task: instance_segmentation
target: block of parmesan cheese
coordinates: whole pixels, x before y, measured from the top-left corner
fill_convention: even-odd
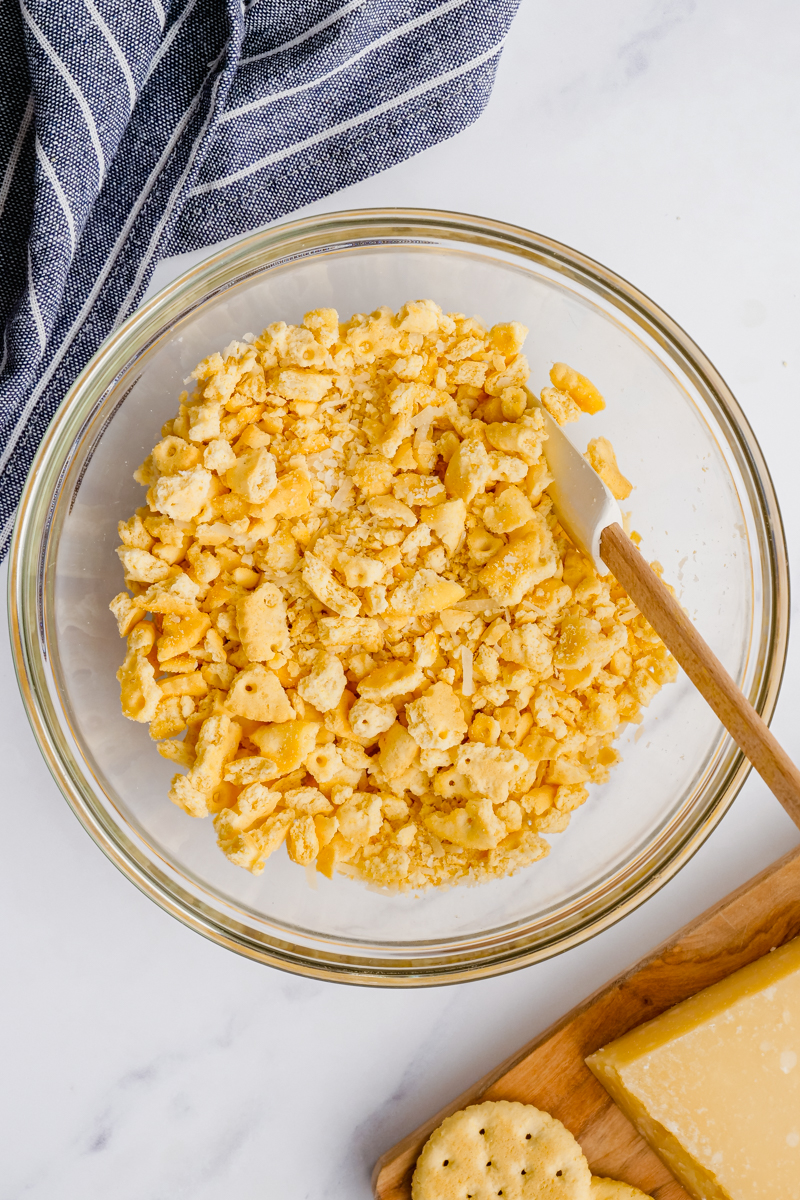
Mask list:
[[[800,941],[799,937],[607,1045],[585,1061],[637,1129],[696,1200],[800,1200]]]

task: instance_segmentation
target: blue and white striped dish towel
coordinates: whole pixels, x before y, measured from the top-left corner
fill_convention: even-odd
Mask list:
[[[376,173],[458,132],[478,117],[488,100],[502,47],[519,0],[204,0],[9,0],[0,6],[0,555],[6,553],[24,480],[43,433],[71,384],[104,339],[137,305],[158,259],[235,236]]]

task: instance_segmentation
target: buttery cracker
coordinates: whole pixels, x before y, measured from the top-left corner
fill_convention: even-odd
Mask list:
[[[590,1200],[592,1176],[580,1147],[570,1132],[556,1119],[532,1106],[514,1102],[498,1101],[473,1106],[449,1116],[433,1133],[420,1154],[412,1181],[412,1200],[488,1200],[499,1195],[506,1200]]]
[[[590,1196],[592,1200],[651,1200],[649,1195],[626,1183],[607,1178],[592,1176]]]

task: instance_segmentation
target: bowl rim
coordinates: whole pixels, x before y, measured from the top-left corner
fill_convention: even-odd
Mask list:
[[[585,284],[588,276],[613,296],[614,306],[647,327],[648,335],[676,349],[721,408],[748,471],[752,496],[757,499],[763,534],[758,543],[772,604],[764,619],[768,635],[758,691],[750,699],[767,722],[774,712],[785,669],[790,613],[789,576],[783,520],[771,476],[754,432],[724,379],[686,332],[644,293],[597,261],[551,238],[505,222],[471,214],[419,208],[383,207],[335,211],[283,222],[233,240],[172,280],[109,335],[67,392],[42,441],[29,474],[17,514],[8,573],[8,617],[14,667],[26,714],[42,755],[60,791],[90,836],[122,873],[161,908],[212,941],[252,959],[310,978],[372,986],[414,987],[463,982],[513,971],[567,950],[610,927],[653,895],[693,856],[730,807],[752,768],[739,750],[729,749],[729,766],[717,786],[717,800],[668,861],[639,882],[622,901],[569,934],[527,950],[512,939],[486,961],[461,965],[449,955],[430,968],[405,969],[401,960],[386,960],[380,968],[364,959],[321,960],[283,943],[270,945],[224,925],[199,903],[190,904],[157,879],[152,867],[144,867],[129,842],[126,848],[94,809],[81,767],[66,741],[46,687],[41,686],[48,669],[43,615],[44,575],[51,522],[61,487],[82,431],[120,377],[174,323],[206,299],[267,268],[335,246],[375,245],[376,241],[403,243],[448,239],[512,252],[524,250],[526,258],[557,265],[561,273]],[[220,286],[203,288],[225,264],[258,250],[262,251],[258,266],[227,277]],[[172,312],[177,301],[196,298]],[[131,339],[131,352],[119,359]]]

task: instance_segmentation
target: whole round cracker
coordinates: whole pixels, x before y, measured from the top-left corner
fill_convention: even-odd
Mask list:
[[[412,1200],[494,1200],[499,1196],[506,1200],[591,1200],[591,1174],[582,1150],[570,1132],[556,1119],[532,1106],[514,1102],[497,1101],[469,1107],[448,1117],[433,1133],[420,1154],[412,1181]]]
[[[650,1196],[633,1186],[626,1183],[608,1178],[592,1176],[591,1181],[591,1200],[653,1200]]]

